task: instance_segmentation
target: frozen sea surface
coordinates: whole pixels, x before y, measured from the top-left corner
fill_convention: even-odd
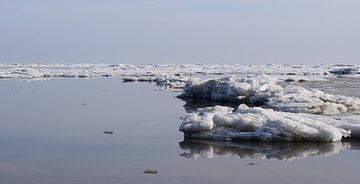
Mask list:
[[[94,183],[160,183],[301,183],[359,183],[360,142],[352,140],[330,143],[276,143],[226,142],[191,140],[183,140],[183,136],[177,129],[181,122],[179,118],[187,111],[200,107],[215,105],[211,103],[184,101],[175,98],[179,93],[168,91],[155,91],[155,86],[136,83],[122,83],[120,79],[103,78],[99,79],[57,79],[45,81],[35,81],[25,82],[17,80],[0,80],[0,110],[1,114],[0,145],[0,182],[9,184],[26,183],[32,184],[63,183],[73,184]],[[319,86],[323,91],[352,96],[358,94],[349,90],[359,91],[358,81],[340,82],[336,80],[316,83],[301,83],[306,87]],[[157,169],[159,174],[153,175],[143,174],[146,169]],[[113,131],[113,135],[102,133],[105,131]]]
[[[190,78],[195,76],[198,77],[212,75],[252,75],[265,74],[281,80],[323,80],[330,77],[342,75],[356,77],[360,76],[359,65],[326,65],[322,64],[314,65],[284,65],[268,64],[266,65],[238,64],[155,64],[0,64],[0,79],[4,79],[41,80],[55,78],[84,78],[107,77],[114,77],[121,78],[126,81],[156,82],[163,85],[165,84],[178,86]]]

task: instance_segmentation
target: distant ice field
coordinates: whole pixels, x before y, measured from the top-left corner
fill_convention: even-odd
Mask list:
[[[0,64],[0,78],[11,78],[27,80],[33,80],[53,78],[64,78],[68,77],[77,78],[102,77],[119,77],[131,80],[154,80],[160,77],[166,77],[181,81],[185,80],[192,76],[211,75],[241,75],[264,74],[273,76],[280,79],[311,80],[322,80],[333,75],[350,75],[355,77],[359,75],[359,69],[360,65],[277,65],[273,64],[261,65],[254,65],[234,64],[230,65],[226,64]]]

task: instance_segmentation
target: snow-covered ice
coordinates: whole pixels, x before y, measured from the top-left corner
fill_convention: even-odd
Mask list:
[[[203,75],[251,75],[266,74],[282,80],[289,79],[296,81],[303,80],[323,80],[327,77],[344,73],[350,73],[354,76],[359,76],[359,65],[283,65],[269,64],[265,65],[239,64],[0,64],[0,78],[9,78],[27,80],[33,80],[54,78],[61,77],[81,78],[96,77],[116,77],[125,78],[133,80],[146,81],[151,81],[157,77],[165,76],[175,78],[180,76],[187,77]]]
[[[268,141],[317,141],[332,142],[339,141],[344,137],[348,137],[351,135],[351,131],[341,126],[335,126],[326,122],[316,119],[315,117],[309,118],[300,113],[278,112],[271,109],[267,109],[259,107],[250,108],[244,104],[241,104],[236,111],[229,107],[216,106],[198,109],[198,111],[186,114],[183,118],[183,122],[180,126],[179,130],[183,132],[185,137],[188,138],[216,140],[245,140]]]
[[[317,89],[309,90],[300,86],[292,85],[285,85],[284,87],[278,84],[277,81],[270,77],[265,75],[258,75],[258,76],[239,78],[233,76],[218,79],[202,80],[198,79],[190,80],[185,84],[184,93],[178,96],[179,98],[204,99],[215,101],[241,102],[253,106],[263,106],[274,109],[278,111],[305,113],[328,114],[338,114],[345,113],[357,110],[360,108],[360,99],[338,95],[327,94]]]
[[[217,79],[204,80],[196,79],[189,80],[186,84],[184,89],[184,93],[178,96],[180,98],[195,98],[206,99],[214,101],[242,101],[254,104],[261,103],[266,100],[272,96],[282,93],[283,88],[275,83],[269,76],[263,75],[259,75],[255,77],[246,77],[238,79],[234,76]]]
[[[350,75],[359,74],[359,66],[349,65],[334,65],[334,68],[329,72],[336,75]]]

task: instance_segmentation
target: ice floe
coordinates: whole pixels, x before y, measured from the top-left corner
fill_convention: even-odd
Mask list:
[[[156,85],[164,87],[164,89],[169,88],[183,88],[185,84],[189,79],[189,78],[181,76],[176,75],[172,76],[166,75],[162,75],[160,76],[153,76],[133,77],[123,77],[123,82],[146,82],[155,83]]]
[[[189,80],[186,84],[184,89],[184,93],[178,96],[180,98],[185,98],[206,99],[214,101],[242,101],[253,104],[259,103],[263,103],[263,101],[275,95],[282,94],[283,88],[277,84],[269,77],[265,75],[259,75],[255,77],[247,77],[238,79],[234,76],[217,79],[204,80],[196,79]]]
[[[312,118],[305,117],[300,113],[279,112],[269,109],[258,107],[250,108],[242,103],[235,112],[231,107],[227,107],[217,106],[198,109],[196,112],[188,113],[183,117],[183,121],[179,129],[180,131],[184,132],[184,137],[189,138],[215,140],[243,140],[268,141],[317,141],[332,142],[339,141],[344,137],[350,136],[351,131],[340,127],[334,126],[325,122]]]
[[[350,112],[358,110],[360,107],[360,99],[358,98],[349,97],[338,95],[327,94],[319,90],[315,89],[311,89],[309,90],[299,86],[293,86],[289,85],[289,86],[284,87],[282,92],[267,99],[266,105],[272,108],[280,111],[293,112],[325,114],[338,114]]]
[[[197,79],[189,80],[186,84],[181,95],[177,96],[187,102],[184,106],[187,113],[182,119],[183,121],[179,128],[184,134],[185,138],[212,140],[245,140],[268,141],[314,141],[335,142],[340,140],[345,137],[360,138],[360,117],[359,113],[360,105],[360,100],[359,98],[328,94],[316,89],[307,89],[298,85],[281,83],[271,76],[262,75],[239,78],[233,77],[226,77],[217,79],[203,80]],[[212,103],[203,103],[210,107],[201,107],[201,104],[193,103],[201,100],[207,101]]]
[[[179,98],[190,99],[204,99],[212,101],[226,101],[236,103],[240,102],[252,106],[263,106],[274,109],[278,111],[305,113],[330,114],[338,114],[345,113],[357,110],[360,108],[360,98],[347,97],[339,95],[335,95],[327,94],[319,90],[315,89],[308,90],[300,86],[292,85],[287,85],[283,86],[279,85],[277,80],[265,75],[259,75],[257,76],[240,78],[240,79],[233,76],[217,79],[206,80],[194,79],[187,82],[184,89],[184,93],[178,96]]]
[[[318,121],[324,122],[328,125],[346,130],[347,130],[351,132],[350,136],[353,138],[359,139],[360,137],[360,115],[358,114],[335,115],[329,115],[323,116],[325,115],[307,114],[301,113],[298,115],[300,115],[306,118],[312,119]]]
[[[360,70],[359,72],[359,68],[358,66],[350,65],[334,65],[334,68],[330,71],[329,72],[336,75],[350,75],[359,74]]]

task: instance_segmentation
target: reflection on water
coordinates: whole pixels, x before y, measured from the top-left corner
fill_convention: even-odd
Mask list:
[[[360,150],[360,142],[356,141],[348,142],[335,142],[331,143],[311,142],[274,142],[270,143],[252,142],[229,142],[213,141],[194,139],[186,139],[178,144],[184,152],[180,154],[180,156],[191,159],[204,158],[213,158],[216,156],[221,156],[232,157],[237,156],[241,159],[256,159],[254,160],[272,159],[288,161],[309,157],[322,156],[328,156],[339,153],[341,150],[350,149]]]

